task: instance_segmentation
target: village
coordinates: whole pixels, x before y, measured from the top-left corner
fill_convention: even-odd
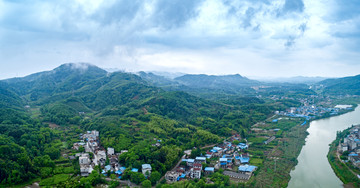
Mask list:
[[[220,169],[223,169],[223,174],[229,176],[232,180],[237,181],[248,181],[257,167],[249,164],[250,160],[250,155],[246,151],[249,146],[247,143],[241,143],[235,144],[231,141],[237,140],[237,141],[241,140],[239,135],[233,135],[229,141],[224,141],[222,144],[212,147],[212,149],[208,150],[204,156],[198,156],[194,158],[190,158],[191,150],[186,150],[185,153],[186,154],[181,161],[180,165],[176,166],[173,170],[166,172],[165,178],[168,183],[179,181],[183,179],[200,179],[202,175],[208,175],[212,174]]]
[[[206,176],[214,173],[220,169],[224,169],[223,174],[229,176],[232,180],[239,181],[248,181],[257,167],[249,164],[250,160],[250,155],[246,151],[249,146],[247,143],[239,143],[240,137],[239,135],[233,135],[228,141],[224,141],[222,144],[216,145],[207,151],[205,155],[201,155],[194,158],[190,158],[192,149],[184,151],[184,155],[176,166],[172,170],[167,172],[164,177],[167,183],[171,183],[187,179],[201,179],[202,176]],[[104,176],[108,176],[108,174],[115,174],[118,179],[121,179],[126,167],[120,165],[118,161],[119,156],[128,150],[123,150],[116,154],[113,148],[104,149],[99,142],[99,132],[95,130],[92,131],[88,131],[84,134],[80,134],[81,141],[73,144],[73,149],[78,150],[82,147],[84,148],[84,152],[77,153],[71,158],[79,157],[79,161],[81,176],[88,176],[98,164],[101,168],[101,172]],[[151,164],[141,164],[141,170],[133,167],[130,171],[135,172],[141,172],[146,177],[150,177],[152,169]],[[160,140],[157,140],[157,146],[160,145]],[[236,139],[238,144],[233,144]]]
[[[357,125],[350,129],[350,133],[344,138],[343,142],[339,144],[338,148],[338,152],[348,156],[346,161],[344,162],[348,162],[348,161],[352,163],[354,167],[360,168],[360,125]]]
[[[200,179],[218,171],[224,175],[228,176],[232,181],[239,182],[246,182],[251,178],[254,172],[258,169],[257,165],[250,164],[250,158],[249,147],[252,142],[243,138],[237,134],[233,134],[230,138],[226,139],[220,144],[211,145],[211,147],[202,148],[202,152],[195,156],[191,152],[200,148],[194,148],[185,151],[183,156],[174,168],[166,172],[162,179],[165,179],[167,183],[171,183],[189,179]],[[127,167],[123,166],[119,163],[119,156],[129,151],[123,150],[115,152],[114,148],[109,147],[105,149],[99,142],[99,132],[95,130],[80,134],[80,142],[73,143],[73,149],[81,151],[74,156],[69,156],[74,158],[79,156],[79,163],[81,176],[89,176],[96,166],[101,167],[101,173],[105,176],[109,176],[113,174],[120,180]],[[273,141],[283,132],[277,124],[278,121],[288,118],[295,118],[304,121],[301,126],[306,124],[310,120],[321,114],[328,113],[335,115],[344,109],[338,108],[324,108],[313,105],[309,105],[296,108],[294,107],[290,108],[285,111],[276,111],[274,116],[276,119],[270,118],[268,123],[264,122],[253,126],[251,130],[254,134],[263,134],[265,139],[261,144],[266,145]],[[353,129],[341,145],[341,152],[349,151],[349,161],[352,161],[356,166],[360,166],[360,143],[358,127]],[[151,174],[152,169],[151,164],[141,164],[141,169],[135,168],[131,168],[131,172],[142,173],[147,179]],[[157,142],[151,145],[154,147],[161,147],[161,139],[153,138]],[[260,129],[265,125],[270,126],[266,129]],[[351,110],[351,107],[346,107],[345,110]]]
[[[95,130],[91,131],[88,131],[84,134],[80,134],[81,141],[73,144],[73,149],[78,150],[80,146],[84,147],[85,151],[86,152],[78,153],[74,157],[79,157],[79,161],[81,176],[87,176],[93,171],[95,166],[99,165],[101,167],[103,176],[109,173],[115,173],[120,180],[122,175],[126,168],[120,165],[118,161],[119,156],[123,153],[127,152],[127,150],[123,150],[119,153],[115,153],[114,148],[108,147],[106,151],[99,143],[99,132]],[[151,174],[151,164],[142,164],[142,172],[146,178],[148,176]],[[139,172],[139,169],[134,168],[130,171],[135,172]]]

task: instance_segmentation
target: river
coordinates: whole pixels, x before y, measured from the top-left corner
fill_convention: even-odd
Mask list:
[[[327,154],[329,150],[329,145],[336,137],[336,132],[341,131],[351,126],[351,125],[360,124],[360,105],[353,111],[342,115],[329,118],[312,121],[308,129],[309,134],[306,139],[306,144],[304,145],[298,158],[298,163],[294,170],[290,171],[291,179],[288,186],[290,188],[300,188],[309,187],[313,188],[317,187],[326,188],[337,188],[342,187],[343,184],[340,179],[336,176],[327,160]]]

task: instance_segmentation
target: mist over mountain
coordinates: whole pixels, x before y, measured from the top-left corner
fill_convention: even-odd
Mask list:
[[[268,77],[270,78],[264,77],[259,77],[253,76],[255,77],[249,77],[251,78],[259,81],[271,83],[286,83],[303,84],[313,84],[329,78],[323,77],[308,77],[304,76],[288,77]]]

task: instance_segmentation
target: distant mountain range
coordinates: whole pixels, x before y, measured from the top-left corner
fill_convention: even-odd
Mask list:
[[[295,77],[277,77],[273,78],[257,77],[250,77],[253,79],[258,80],[263,82],[274,83],[286,83],[303,84],[313,84],[330,78],[322,77],[311,77],[297,76]]]
[[[345,77],[341,78],[331,79],[327,79],[317,83],[316,85],[318,86],[322,86],[320,87],[323,88],[323,92],[325,93],[337,95],[347,95],[345,94],[354,95],[360,95],[360,75],[356,75],[356,76]]]

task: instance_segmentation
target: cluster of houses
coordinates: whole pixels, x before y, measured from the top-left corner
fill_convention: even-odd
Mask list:
[[[79,159],[80,171],[82,176],[87,176],[93,171],[94,167],[94,166],[98,165],[98,160],[96,159],[103,159],[103,156],[101,150],[99,150],[99,132],[95,130],[92,131],[88,131],[84,134],[80,134],[80,137],[81,141],[73,144],[73,149],[78,150],[81,148],[79,147],[84,147],[86,153],[78,153],[74,156],[79,157]],[[99,156],[92,155],[93,159],[90,158],[89,152],[93,153],[98,151],[99,155]],[[105,158],[106,160],[106,156],[105,154]]]
[[[199,156],[194,159],[190,158],[186,158],[182,159],[183,164],[186,163],[186,166],[182,165],[175,168],[175,170],[169,171],[166,173],[165,178],[169,183],[173,182],[180,181],[187,178],[194,179],[200,179],[202,174],[208,175],[213,173],[221,168],[226,170],[224,174],[237,179],[246,180],[250,179],[251,175],[258,168],[255,166],[249,165],[250,157],[248,153],[244,152],[249,146],[245,143],[240,143],[237,145],[225,141],[225,142],[207,151],[205,156]],[[207,163],[207,159],[208,160],[216,161],[216,163],[208,165],[208,163],[205,168],[203,165]]]
[[[306,118],[306,120],[309,120],[316,117],[320,117],[327,113],[332,116],[334,115],[338,115],[341,110],[351,110],[352,108],[353,107],[348,107],[344,108],[340,107],[329,108],[323,107],[319,107],[315,105],[303,105],[305,106],[297,107],[292,107],[288,109],[285,111],[277,111],[275,112],[276,114],[290,117],[295,117]]]
[[[165,174],[165,178],[169,183],[179,181],[186,178],[195,179],[200,179],[203,169],[203,163],[206,163],[206,157],[197,157],[194,159],[182,159],[182,162],[186,162],[186,166],[180,166],[175,169],[177,170],[169,171]],[[212,168],[212,173],[214,172],[214,168]],[[209,168],[205,168],[208,170],[209,170]]]
[[[82,147],[84,147],[85,153],[78,153],[74,156],[79,158],[81,176],[88,176],[93,170],[96,165],[100,165],[102,169],[102,174],[107,175],[109,172],[117,175],[118,178],[121,178],[121,176],[127,168],[121,166],[118,161],[119,155],[128,152],[127,150],[123,150],[119,153],[115,153],[114,148],[108,147],[106,151],[99,143],[99,132],[95,130],[91,131],[88,131],[84,134],[80,134],[81,141],[73,144],[73,149],[78,150]],[[147,178],[151,173],[152,168],[150,164],[143,164],[141,171]],[[130,171],[135,172],[139,172],[139,169],[134,168]],[[92,153],[92,157],[90,157],[89,153]]]
[[[357,125],[350,129],[350,134],[345,137],[343,143],[341,143],[339,148],[341,151],[342,152],[349,151],[348,160],[352,162],[353,165],[360,168],[360,125]]]

